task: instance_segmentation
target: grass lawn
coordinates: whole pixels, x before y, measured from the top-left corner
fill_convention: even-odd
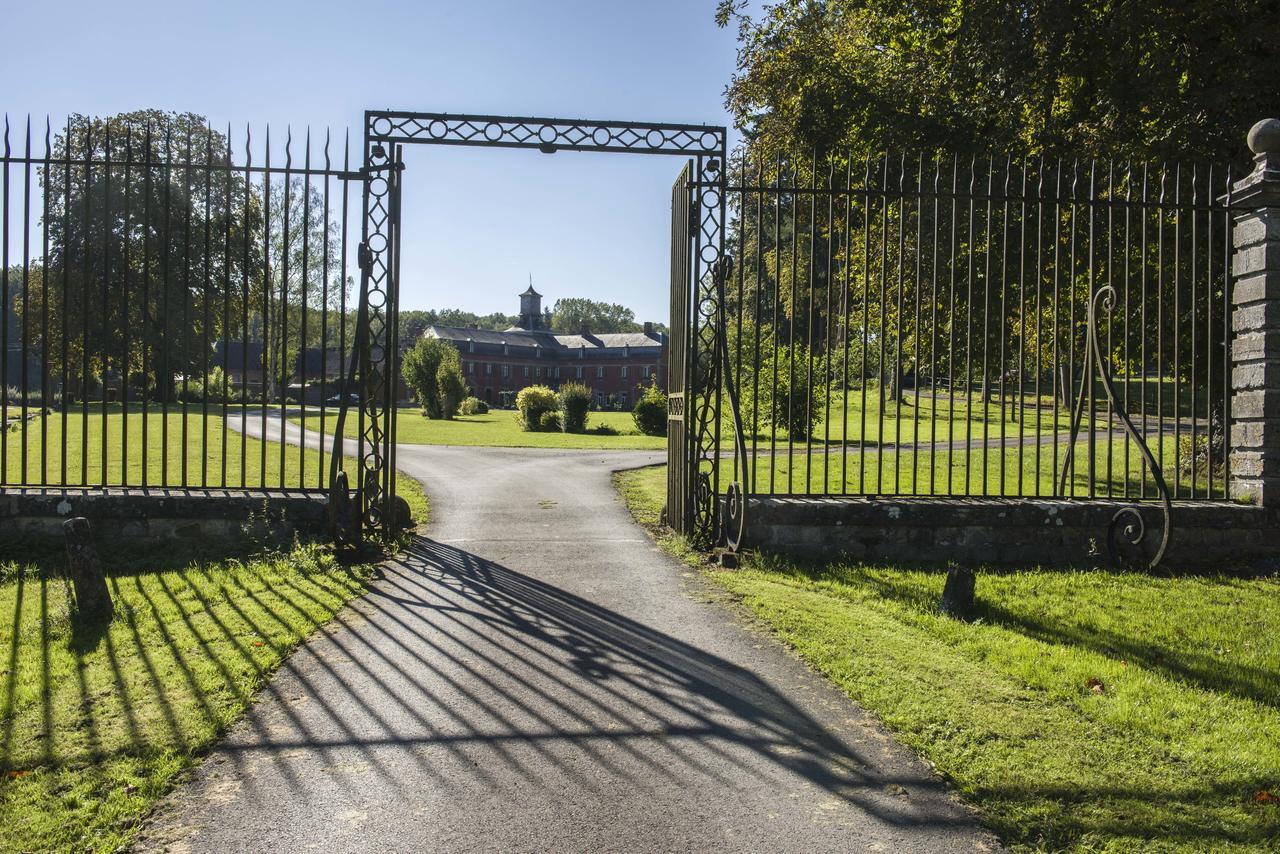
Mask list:
[[[795,495],[813,494],[950,495],[1054,495],[1066,447],[1064,443],[1030,443],[1020,446],[1010,441],[1003,450],[998,447],[921,450],[869,449],[860,456],[855,445],[843,454],[839,448],[806,456],[802,447],[789,454],[783,447],[775,455],[760,452],[752,462],[752,491],[762,494]],[[1148,498],[1155,495],[1154,482],[1136,446],[1123,437],[1099,437],[1095,449],[1095,473],[1090,479],[1088,465],[1088,440],[1082,436],[1075,445],[1075,470],[1068,484],[1077,496],[1088,496],[1091,482],[1096,494],[1123,496],[1127,486],[1130,495],[1136,495],[1145,481]],[[1151,446],[1161,454],[1160,461],[1167,485],[1173,492],[1176,444],[1170,439]],[[1202,461],[1196,473],[1196,495],[1203,498],[1209,485]],[[1177,497],[1190,496],[1190,476],[1186,471],[1179,477]],[[1213,497],[1222,498],[1223,482],[1220,465],[1214,468]],[[734,479],[733,461],[727,458],[721,461],[721,481]]]
[[[366,564],[341,566],[326,549],[304,544],[283,552],[247,553],[245,544],[202,543],[198,552],[174,553],[170,546],[123,558],[104,552],[117,616],[96,631],[72,631],[58,552],[37,555],[0,549],[0,643],[6,643],[0,679],[0,850],[122,850],[153,805],[243,711],[273,670],[300,641],[328,621],[345,602],[362,592],[374,569]],[[238,487],[241,470],[250,486],[295,486],[327,469],[317,452],[287,446],[282,463],[279,446],[223,431],[220,419],[207,421],[209,456],[200,441],[170,446],[169,470],[179,470],[184,455],[191,474],[208,460],[207,486],[220,486],[221,441],[226,438],[233,462],[226,483]],[[429,508],[420,483],[402,475],[396,484],[418,523],[426,520]],[[90,417],[87,480],[101,483],[101,421]],[[68,418],[70,482],[79,483],[81,420]],[[109,443],[107,483],[118,482],[125,469]],[[107,439],[119,437],[125,421],[119,412],[108,412]],[[21,448],[21,433],[13,430],[5,437],[11,467]],[[28,461],[39,461],[39,425],[28,431]],[[161,483],[159,455],[148,458],[150,480]],[[201,420],[195,412],[188,419],[189,436],[200,436]],[[137,437],[142,415],[130,413],[128,429]],[[133,459],[126,469],[135,480],[141,473],[141,459]],[[50,438],[61,428],[60,416],[49,416]],[[159,414],[148,428],[158,436]],[[244,447],[246,463],[239,469],[239,449]],[[54,456],[48,470],[60,471]]]
[[[646,436],[638,432],[630,412],[593,412],[589,414],[588,429],[602,425],[616,429],[620,435],[550,433],[522,431],[516,421],[516,412],[508,410],[493,410],[484,415],[458,416],[451,420],[427,419],[416,405],[399,408],[397,419],[397,442],[408,444],[508,447],[665,450],[667,438]],[[357,437],[358,427],[355,419],[349,416],[344,426],[344,436]],[[319,414],[307,414],[307,429],[319,430]],[[330,435],[337,425],[331,415],[324,427]],[[289,419],[297,425],[302,420],[296,415]]]
[[[1161,579],[1133,573],[1040,571],[990,572],[978,576],[978,618],[968,624],[936,615],[946,570],[835,564],[811,565],[778,557],[752,556],[735,572],[710,569],[708,574],[816,669],[886,723],[898,738],[928,760],[980,811],[984,821],[1016,850],[1134,851],[1275,851],[1280,839],[1280,638],[1280,579],[1197,576]],[[663,498],[666,470],[654,468],[619,474],[616,481],[635,517],[653,530]],[[673,535],[658,533],[664,546],[682,548]]]
[[[327,487],[330,456],[319,451],[259,440],[225,427],[219,412],[212,405],[207,420],[196,404],[184,415],[180,408],[165,415],[153,408],[144,418],[135,402],[126,417],[117,403],[107,406],[104,455],[104,418],[96,404],[86,421],[79,409],[66,415],[66,485],[141,485],[145,468],[146,484],[156,487],[182,485],[185,465],[186,485],[195,488],[270,489]],[[25,436],[25,483],[63,485],[63,414],[55,412],[27,422]],[[4,483],[23,484],[24,432],[12,426],[3,436]],[[415,520],[426,519],[426,504],[420,484],[408,477],[397,477],[397,491],[409,501]],[[342,464],[355,484],[355,462],[349,457]],[[143,456],[144,423],[148,452]],[[230,417],[238,417],[241,410],[234,406]]]
[[[111,566],[108,581],[117,610],[114,620],[96,630],[74,631],[70,623],[65,588],[55,561],[0,565],[0,636],[5,646],[0,686],[0,849],[8,851],[63,850],[114,851],[124,849],[153,805],[245,709],[276,666],[304,638],[330,619],[343,604],[361,592],[373,569],[369,565],[341,566],[323,548],[302,546],[288,552],[238,560],[186,560],[167,553]]]

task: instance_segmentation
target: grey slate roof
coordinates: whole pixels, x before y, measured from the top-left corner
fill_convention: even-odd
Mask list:
[[[640,355],[646,350],[659,351],[666,343],[666,336],[655,333],[651,335],[643,333],[607,333],[596,335],[559,335],[544,331],[517,330],[498,331],[436,325],[430,325],[424,333],[452,342],[464,352],[468,351],[468,341],[475,343],[476,352],[492,353],[506,344],[509,355],[530,355],[539,350],[543,358],[577,357],[580,350],[590,350],[592,356],[621,356],[628,348],[636,355]]]

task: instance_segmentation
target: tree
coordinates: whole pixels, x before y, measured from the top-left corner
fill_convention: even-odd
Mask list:
[[[436,374],[437,391],[439,396],[441,417],[446,420],[452,420],[462,402],[467,395],[469,390],[462,373],[459,353],[453,348],[448,346],[448,351],[438,367]]]
[[[861,153],[886,147],[972,151],[1005,150],[1050,154],[1087,152],[1118,157],[1239,160],[1244,134],[1253,123],[1280,110],[1280,93],[1273,84],[1274,46],[1280,38],[1280,16],[1249,0],[1190,0],[1181,3],[1062,0],[1034,3],[1001,0],[778,0],[756,18],[743,14],[744,0],[721,0],[716,16],[720,26],[738,25],[738,66],[726,93],[726,104],[754,144],[772,153],[849,148]]]
[[[457,351],[453,346],[438,338],[424,336],[418,339],[405,353],[402,363],[402,374],[406,382],[416,395],[427,417],[431,418],[452,417],[452,412],[445,416],[447,401],[442,399],[440,380],[441,369],[451,365],[457,368],[459,378],[461,377],[460,358]],[[454,409],[466,394],[458,394],[453,402]]]
[[[555,301],[551,317],[551,327],[553,331],[566,334],[577,334],[585,328],[594,333],[640,332],[641,326],[635,322],[635,315],[632,310],[619,304],[606,303],[583,298],[566,298]]]
[[[238,172],[224,168],[230,161],[227,137],[211,128],[202,116],[146,110],[100,118],[73,115],[53,140],[51,157],[64,163],[41,171],[45,228],[49,243],[45,277],[31,284],[30,301],[50,322],[40,332],[50,357],[49,371],[56,376],[65,368],[71,378],[115,370],[152,376],[158,394],[170,400],[174,394],[174,377],[201,369],[211,343],[224,333],[224,316],[240,317],[243,276],[261,284],[262,243],[244,239],[262,228],[262,201]],[[242,252],[225,252],[226,245],[250,247]]]

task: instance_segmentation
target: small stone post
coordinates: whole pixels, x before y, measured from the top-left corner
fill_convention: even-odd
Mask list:
[[[75,599],[75,616],[77,620],[110,619],[113,613],[113,605],[110,594],[93,541],[91,528],[87,518],[75,517],[65,521],[63,527],[68,560],[68,573]]]
[[[1247,142],[1256,157],[1253,172],[1233,185],[1230,200],[1234,209],[1233,248],[1234,292],[1230,352],[1232,368],[1230,451],[1232,497],[1250,498],[1261,507],[1280,508],[1280,119],[1268,119],[1258,122],[1248,133]]]

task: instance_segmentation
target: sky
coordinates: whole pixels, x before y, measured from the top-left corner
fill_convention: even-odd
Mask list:
[[[382,109],[730,125],[722,96],[735,64],[735,31],[714,24],[715,0],[456,0],[335,2],[103,2],[9,3],[3,13],[8,33],[49,32],[50,15],[57,14],[56,52],[43,38],[8,38],[0,54],[1,108],[15,122],[52,115],[55,128],[68,112],[104,115],[145,107],[205,114],[215,127],[271,124],[274,140],[290,124],[296,133],[350,130],[357,141],[364,109]],[[667,320],[670,190],[682,161],[676,157],[415,146],[405,152],[401,309],[455,307],[478,312],[517,312],[517,295],[531,279],[549,304],[559,297],[585,297],[628,305],[640,320]]]

